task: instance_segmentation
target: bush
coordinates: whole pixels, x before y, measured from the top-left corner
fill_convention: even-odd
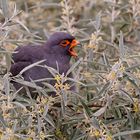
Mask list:
[[[16,140],[20,139],[31,140],[79,140],[89,140],[93,139],[102,140],[108,140],[139,139],[140,135],[140,107],[139,103],[140,89],[140,45],[139,47],[140,4],[139,0],[104,0],[100,1],[96,0],[64,0],[60,1],[56,0],[41,0],[37,1],[33,0],[1,0],[0,21],[0,107],[0,138],[3,140]],[[56,83],[54,88],[46,82],[43,84],[47,87],[43,89],[35,85],[33,81],[31,82],[24,81],[20,74],[13,78],[9,72],[12,60],[11,55],[17,46],[29,44],[41,44],[45,42],[51,33],[57,31],[66,31],[75,36],[83,45],[78,48],[78,58],[72,60],[72,66],[69,71],[74,73],[74,79],[68,79],[72,81],[72,85],[64,84],[64,81],[69,78],[59,74],[58,71],[50,68],[50,71],[55,75]],[[25,86],[30,86],[36,88],[40,96],[35,100],[31,98],[26,98],[17,93],[10,81],[12,78]],[[53,97],[47,96],[46,93],[49,90],[56,90],[59,96]],[[69,87],[76,83],[77,88],[76,92],[69,91]],[[27,87],[27,95],[31,95],[30,94]]]

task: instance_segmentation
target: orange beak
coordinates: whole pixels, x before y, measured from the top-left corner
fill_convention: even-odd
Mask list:
[[[79,43],[78,41],[74,39],[71,43],[69,48],[69,52],[71,56],[77,57],[78,55],[74,49],[74,47],[77,47],[75,46],[80,45],[80,41]]]

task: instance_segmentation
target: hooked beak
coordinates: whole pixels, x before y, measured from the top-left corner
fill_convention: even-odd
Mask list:
[[[78,55],[74,49],[76,46],[81,45],[80,42],[78,42],[75,38],[71,43],[69,48],[69,52],[71,56],[77,57]]]

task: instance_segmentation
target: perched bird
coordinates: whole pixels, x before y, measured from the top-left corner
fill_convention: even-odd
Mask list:
[[[52,34],[45,44],[41,46],[37,45],[31,46],[31,45],[19,47],[15,50],[15,53],[13,53],[12,58],[14,62],[11,66],[10,71],[13,77],[17,75],[26,67],[36,62],[43,60],[45,60],[41,65],[46,65],[55,69],[59,68],[59,73],[62,74],[62,73],[66,74],[70,67],[70,62],[71,56],[76,57],[77,55],[76,50],[75,52],[74,47],[78,45],[79,43],[75,38],[75,37],[65,32],[54,32],[56,33]],[[22,76],[26,82],[27,81],[36,80],[44,78],[53,78],[52,74],[45,68],[37,66],[34,66],[22,73]],[[22,85],[18,83],[14,82],[12,82],[14,86],[17,90],[22,87]],[[42,86],[44,85],[40,82],[35,83],[40,86]],[[33,94],[35,93],[31,93],[32,98],[37,96]],[[54,82],[50,81],[50,85],[54,85]],[[70,74],[69,77],[72,77],[72,74]]]

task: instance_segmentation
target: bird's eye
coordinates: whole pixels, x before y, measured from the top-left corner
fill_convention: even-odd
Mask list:
[[[64,41],[61,41],[60,45],[63,47],[65,47],[70,44],[70,41],[66,40],[62,40]]]

